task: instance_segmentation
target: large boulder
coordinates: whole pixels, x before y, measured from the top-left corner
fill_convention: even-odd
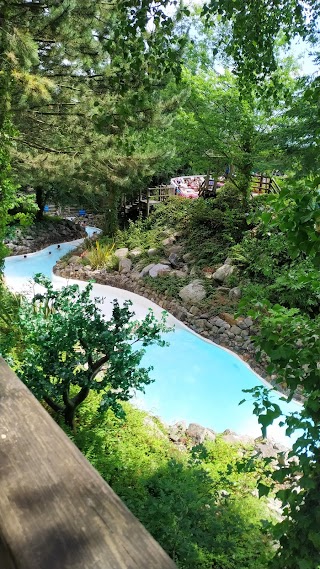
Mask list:
[[[162,274],[170,272],[171,269],[169,265],[161,264],[163,263],[157,263],[159,264],[155,264],[149,271],[149,276],[153,277],[154,278]]]
[[[206,292],[205,288],[200,280],[196,279],[189,284],[184,287],[179,291],[179,295],[182,300],[193,304],[202,301],[206,296]]]
[[[235,270],[235,266],[227,264],[226,264],[220,267],[214,272],[212,276],[214,280],[215,280],[222,283],[225,282],[226,279],[233,274]]]
[[[116,250],[115,249],[114,255],[120,259],[126,258],[128,255],[129,249],[127,248],[120,248]]]
[[[190,438],[195,445],[200,444],[202,444],[206,439],[209,440],[214,441],[216,437],[215,433],[210,429],[208,429],[200,425],[195,423],[190,423],[186,431],[186,433]]]
[[[127,258],[120,258],[119,263],[119,272],[123,274],[129,273],[130,272],[132,267],[132,263],[131,259]]]

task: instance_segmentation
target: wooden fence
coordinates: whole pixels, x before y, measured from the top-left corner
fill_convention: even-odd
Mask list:
[[[254,174],[252,178],[251,192],[254,194],[269,193],[280,193],[280,188],[276,181],[273,177],[267,177],[269,176]]]
[[[143,213],[147,217],[148,217],[153,206],[166,201],[176,193],[173,187],[168,185],[161,185],[161,186],[145,189],[147,190],[142,191],[130,200],[123,196],[122,206],[122,210],[126,216],[128,214],[133,210]]]
[[[173,562],[110,488],[2,359],[0,357],[0,569],[177,569]]]

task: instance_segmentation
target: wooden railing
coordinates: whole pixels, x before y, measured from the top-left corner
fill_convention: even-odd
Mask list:
[[[176,569],[174,563],[126,507],[44,409],[0,357],[0,569]]]
[[[141,191],[134,197],[128,200],[124,194],[121,207],[124,213],[127,214],[133,209],[137,211],[141,212],[148,217],[153,206],[159,203],[167,201],[169,197],[174,195],[175,191],[173,187],[168,185],[163,185],[153,188],[149,188],[143,191]]]
[[[260,194],[263,193],[280,193],[280,188],[276,181],[273,177],[269,177],[265,175],[260,175],[254,174],[252,178],[251,192]]]

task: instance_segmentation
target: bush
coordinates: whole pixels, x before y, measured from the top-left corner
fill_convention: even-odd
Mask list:
[[[163,426],[156,432],[145,424],[145,414],[125,404],[126,422],[119,422],[110,411],[103,418],[95,413],[99,398],[95,395],[81,407],[80,427],[74,437],[75,443],[114,490],[174,560],[181,569],[264,569],[272,554],[271,544],[262,532],[263,519],[268,516],[264,504],[252,495],[256,485],[257,472],[239,474],[237,465],[240,460],[237,447],[230,446],[220,440],[203,445],[182,453],[160,433]]]
[[[117,268],[119,260],[113,253],[115,245],[106,245],[102,244],[98,241],[96,241],[95,246],[87,253],[86,257],[90,264],[93,269],[107,269],[112,270]]]

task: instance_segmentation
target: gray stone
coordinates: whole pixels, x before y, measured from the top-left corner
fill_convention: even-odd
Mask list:
[[[240,335],[241,334],[241,330],[238,326],[235,325],[231,326],[230,331],[230,332],[236,335]]]
[[[158,249],[154,248],[150,248],[147,252],[148,256],[153,256],[157,254],[158,253]]]
[[[237,300],[241,298],[242,296],[242,292],[240,288],[241,287],[233,287],[229,292],[229,298],[232,300]]]
[[[142,277],[146,276],[149,272],[149,270],[153,268],[155,265],[155,263],[151,263],[146,266],[141,270],[140,275]]]
[[[175,268],[177,268],[181,266],[181,261],[179,255],[176,253],[171,253],[168,258],[171,265]]]
[[[196,318],[194,322],[196,326],[199,330],[204,330],[206,326],[205,323],[205,321],[199,318],[197,320]]]
[[[235,269],[235,267],[231,265],[227,264],[223,265],[219,268],[213,274],[213,279],[217,281],[222,283],[230,276],[234,273]]]
[[[214,441],[216,437],[215,433],[210,429],[208,429],[200,425],[195,423],[190,423],[186,431],[186,433],[191,439],[193,443],[198,444],[202,444],[206,439],[209,440]]]
[[[164,264],[158,263],[160,264],[155,264],[149,271],[149,275],[154,278],[162,274],[170,272],[170,266]]]
[[[224,265],[232,265],[233,263],[232,259],[228,257],[224,262]]]
[[[248,328],[252,326],[253,325],[253,321],[252,319],[248,317],[249,318],[245,318],[243,322],[245,323]]]
[[[115,250],[114,255],[120,259],[125,258],[128,256],[129,249],[127,248],[122,248]]]
[[[214,326],[218,326],[216,327],[221,328],[224,330],[226,330],[230,329],[230,324],[229,324],[219,317],[212,317],[214,318],[210,319],[210,323]]]
[[[184,287],[179,291],[179,295],[182,300],[186,302],[190,302],[195,303],[199,302],[205,298],[207,294],[205,288],[199,279],[193,281],[189,284]]]
[[[119,272],[124,274],[130,272],[132,267],[132,263],[131,259],[127,258],[120,258],[119,261]]]
[[[241,334],[242,337],[245,338],[249,336],[249,331],[245,329],[242,329]]]
[[[247,435],[240,435],[232,431],[228,430],[226,430],[222,435],[222,439],[229,444],[240,444],[245,445],[254,444],[254,440],[250,437]]]

